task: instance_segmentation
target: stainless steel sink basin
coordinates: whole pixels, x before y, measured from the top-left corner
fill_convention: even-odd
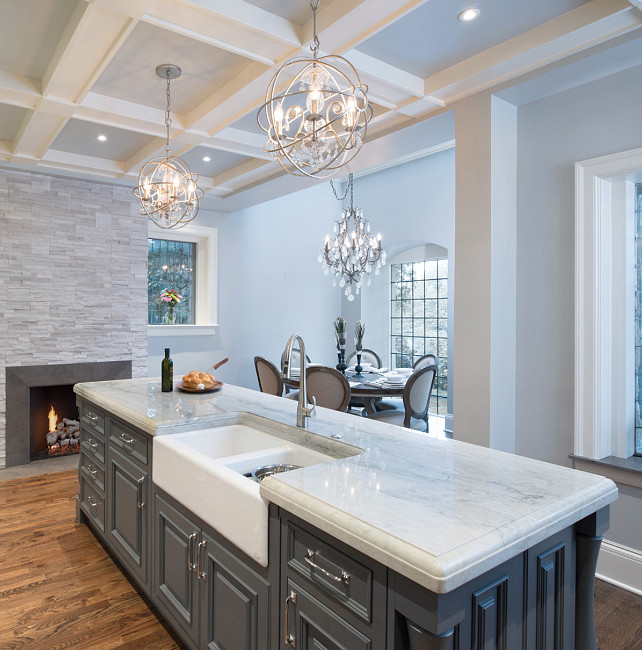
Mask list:
[[[259,484],[244,477],[247,472],[264,465],[282,463],[305,467],[360,453],[360,449],[256,416],[239,416],[235,422],[196,431],[157,436],[153,440],[153,482],[177,500],[260,564],[266,567],[268,562],[268,503],[259,495]],[[299,444],[294,440],[304,440],[308,445]]]

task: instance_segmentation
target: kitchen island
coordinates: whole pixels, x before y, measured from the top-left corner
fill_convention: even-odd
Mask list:
[[[614,484],[605,478],[451,440],[442,440],[383,423],[319,408],[306,430],[298,430],[302,445],[314,449],[336,436],[351,452],[343,457],[266,478],[259,493],[270,505],[269,564],[264,568],[241,554],[249,570],[270,593],[264,643],[253,634],[243,638],[257,650],[297,647],[416,649],[516,648],[595,649],[592,613],[592,583],[601,534],[608,525],[608,505],[618,494]],[[243,414],[277,423],[275,433],[296,423],[296,402],[229,385],[214,394],[161,393],[159,380],[136,379],[76,385],[85,430],[80,439],[96,434],[93,444],[105,442],[103,491],[83,478],[82,457],[79,519],[87,519],[108,542],[118,508],[109,503],[111,481],[115,505],[122,502],[130,485],[139,516],[145,516],[145,505],[153,495],[175,511],[190,507],[145,482],[153,465],[153,439],[159,436],[226,425]],[[126,569],[140,568],[145,545],[148,567],[136,577],[154,601],[164,591],[157,564],[164,547],[158,543],[159,528],[153,522],[146,531],[123,528],[114,534],[117,541],[126,540],[127,555],[117,555]],[[227,647],[204,639],[202,631],[189,634],[179,626],[178,632],[194,647]],[[184,546],[190,573],[202,554],[196,537]],[[235,549],[222,538],[215,542],[229,554]],[[95,517],[101,498],[106,499],[102,517]],[[109,442],[122,446],[110,451]],[[92,465],[101,467],[99,454]]]

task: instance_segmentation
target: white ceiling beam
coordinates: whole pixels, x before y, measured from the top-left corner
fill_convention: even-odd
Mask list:
[[[83,171],[90,174],[112,178],[122,178],[125,174],[122,163],[95,157],[76,154],[49,149],[37,164],[57,169],[64,169],[76,171]]]
[[[270,66],[291,48],[300,46],[299,36],[294,26],[288,21],[239,0],[234,1],[224,0],[213,3],[197,3],[186,0],[153,0],[143,19],[147,22],[264,64]]]
[[[261,160],[250,160],[223,172],[212,178],[213,187],[224,188],[228,191],[233,191],[234,187],[227,187],[228,184],[234,181],[238,181],[249,174],[265,167],[269,162]]]
[[[345,57],[352,63],[359,72],[360,76],[365,75],[377,80],[381,85],[385,85],[402,91],[406,94],[416,97],[423,97],[424,91],[424,80],[401,69],[366,54],[357,50],[353,49],[345,53]]]
[[[634,11],[628,0],[594,0],[576,9],[477,55],[428,77],[423,88],[426,95],[434,95],[444,100],[447,104],[525,73],[531,70],[625,33],[642,25],[642,17]]]
[[[25,117],[14,139],[13,148],[14,155],[37,159],[44,155],[68,120],[68,115],[39,111],[30,111]]]
[[[75,9],[42,80],[42,95],[63,98],[75,103],[80,102],[95,81],[109,63],[137,22],[134,18],[114,12],[97,2],[80,2]],[[150,0],[133,1],[134,6],[146,5]]]
[[[638,11],[642,12],[642,0],[629,0],[629,1]]]

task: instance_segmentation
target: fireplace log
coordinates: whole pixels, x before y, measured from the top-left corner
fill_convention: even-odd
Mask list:
[[[57,430],[62,430],[65,426],[64,422],[59,422],[56,427]]]
[[[59,431],[51,431],[46,434],[46,438],[47,442],[49,445],[53,444],[58,441],[59,435]]]
[[[75,429],[77,430],[73,431],[71,435],[72,435],[74,439],[79,439],[80,435],[80,433],[79,429]]]
[[[71,419],[65,418],[63,418],[63,422],[66,427],[71,427],[69,426],[75,427],[79,427],[79,421]]]

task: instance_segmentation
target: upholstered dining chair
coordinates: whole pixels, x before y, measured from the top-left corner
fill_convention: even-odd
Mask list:
[[[254,362],[260,391],[273,395],[282,396],[283,392],[283,383],[278,368],[268,360],[259,356],[254,356]]]
[[[376,352],[370,349],[365,349],[365,347],[362,351],[361,363],[369,363],[375,368],[382,368],[382,363],[380,358]],[[348,366],[356,365],[356,351],[351,353],[348,357],[346,362]]]
[[[350,386],[348,381],[342,373],[333,368],[321,366],[313,366],[307,370],[306,378],[308,398],[308,401],[312,401],[312,397],[316,398],[316,405],[340,411],[346,411],[350,398]]]
[[[417,370],[429,365],[436,365],[438,370],[439,362],[438,357],[434,354],[426,354],[415,361],[413,365],[413,370]]]
[[[397,409],[382,411],[367,415],[368,418],[410,428],[419,428],[411,424],[413,420],[423,421],[426,433],[429,429],[428,418],[428,407],[437,372],[437,366],[433,364],[414,371],[407,381],[403,393],[403,410]]]

